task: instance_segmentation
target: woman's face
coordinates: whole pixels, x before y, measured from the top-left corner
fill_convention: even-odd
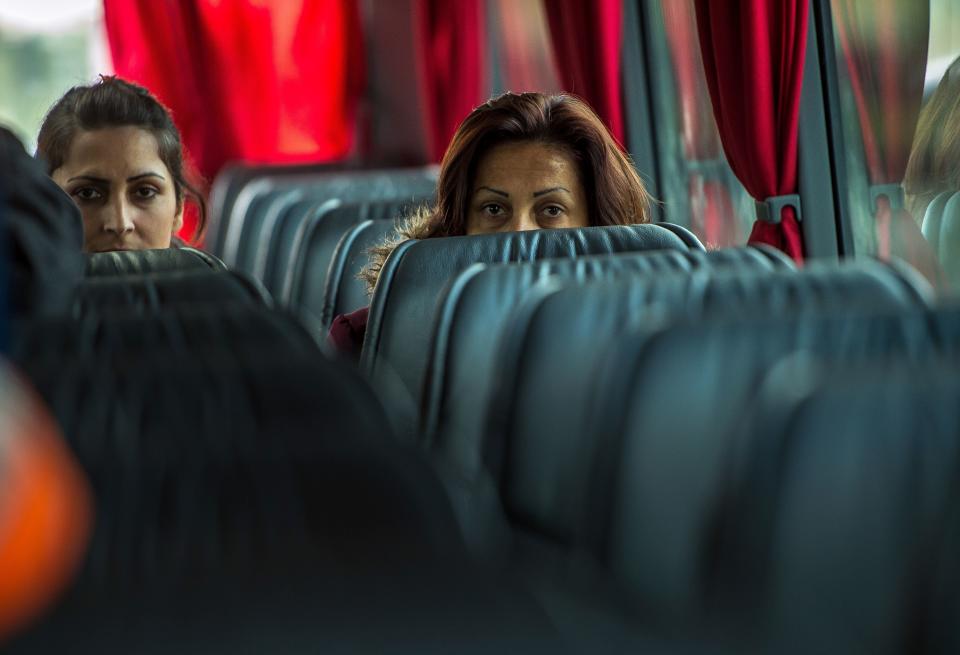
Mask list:
[[[183,208],[177,201],[174,182],[168,169],[160,158],[156,138],[148,131],[137,127],[125,126],[78,132],[72,142],[64,164],[52,173],[53,180],[67,192],[80,209],[84,228],[84,250],[88,252],[165,248],[170,246],[171,238],[181,227]]]
[[[468,212],[466,231],[467,235],[551,228],[584,227],[589,225],[587,202],[576,163],[563,148],[536,142],[518,142],[498,145],[488,151],[479,162],[473,182],[472,196]]]

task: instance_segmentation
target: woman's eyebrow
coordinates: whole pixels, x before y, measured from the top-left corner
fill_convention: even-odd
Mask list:
[[[127,177],[127,182],[131,182],[136,181],[143,178],[150,177],[155,177],[160,179],[165,180],[164,176],[158,173],[147,171],[128,178]]]
[[[477,191],[483,190],[487,190],[503,197],[509,198],[509,193],[486,186],[478,186]]]
[[[72,177],[67,180],[68,183],[77,180],[81,180],[101,183],[105,184],[109,183],[109,180],[90,175],[81,175]]]
[[[72,177],[67,180],[68,183],[77,180],[82,180],[101,183],[108,184],[109,180],[91,175],[80,175]],[[150,171],[147,171],[127,178],[127,182],[133,182],[143,178],[153,177],[165,180],[164,176],[158,173]]]
[[[533,197],[538,197],[552,192],[559,191],[563,191],[569,193],[571,192],[566,188],[561,186],[557,186],[539,191],[533,193]]]

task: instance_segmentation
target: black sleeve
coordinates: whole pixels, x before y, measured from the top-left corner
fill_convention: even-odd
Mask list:
[[[67,310],[73,291],[83,276],[84,262],[81,251],[83,242],[82,223],[79,211],[72,201],[48,176],[39,162],[27,154],[18,139],[7,129],[0,126],[0,225],[4,224],[10,282],[10,305],[14,316],[45,315],[61,313]]]

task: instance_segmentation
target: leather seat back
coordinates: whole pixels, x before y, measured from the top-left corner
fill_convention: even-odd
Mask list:
[[[673,232],[659,225],[639,225],[542,230],[408,241],[399,245],[385,262],[373,295],[360,364],[401,420],[401,430],[408,438],[414,434],[422,386],[430,350],[433,325],[441,292],[454,276],[472,264],[535,260],[558,257],[573,258],[584,255],[668,249],[687,250],[691,247]]]
[[[369,249],[382,242],[395,230],[396,222],[391,218],[364,222],[355,226],[342,235],[333,253],[327,273],[324,277],[319,310],[320,323],[326,330],[337,316],[351,312],[368,305],[370,300],[365,282],[358,278],[359,273],[369,263]],[[318,287],[313,292],[321,291]]]
[[[260,176],[247,182],[238,192],[229,213],[214,221],[217,225],[211,238],[211,247],[229,263],[236,258],[244,241],[254,238],[258,232],[246,226],[247,215],[266,213],[265,205],[292,188],[302,192],[302,198],[315,198],[319,200],[337,199],[344,203],[400,198],[429,196],[434,192],[436,181],[436,169],[432,167],[421,168],[372,170],[366,171],[304,173],[273,176]]]
[[[94,311],[129,311],[156,313],[167,307],[194,304],[210,306],[221,306],[234,303],[256,306],[266,306],[273,303],[263,286],[251,278],[231,271],[188,270],[168,271],[149,274],[117,276],[100,276],[86,279],[77,290],[74,298],[73,315],[78,316]]]
[[[369,221],[377,221],[380,228],[393,225],[395,220],[407,215],[424,199],[400,199],[374,202],[344,204],[328,212],[321,220],[313,221],[305,226],[288,271],[289,278],[285,290],[285,300],[288,306],[304,310],[328,327],[334,317],[342,312],[325,317],[322,310],[327,282],[335,252],[342,238],[360,224]],[[365,292],[359,306],[347,308],[353,309],[367,304]],[[382,229],[377,232],[381,238],[386,235],[386,229]],[[363,242],[373,246],[373,241],[368,239]],[[372,235],[368,226],[363,232]]]
[[[427,443],[436,451],[453,460],[466,471],[476,471],[482,439],[484,414],[491,398],[497,373],[497,352],[500,336],[511,314],[536,285],[573,286],[607,281],[654,277],[701,269],[754,272],[759,275],[776,270],[794,270],[792,261],[775,249],[747,247],[706,252],[695,250],[666,250],[581,257],[576,259],[550,259],[508,264],[475,264],[456,277],[441,300],[427,375],[424,403],[422,433]]]
[[[960,649],[960,633],[956,625],[960,527],[957,522],[960,404],[960,369],[955,347],[951,358],[912,359],[853,366],[804,355],[783,363],[768,376],[740,435],[741,455],[729,468],[739,472],[727,485],[718,517],[712,571],[705,576],[715,580],[715,602],[764,608],[770,640],[768,652],[850,652],[895,653],[935,644],[934,650],[948,652]]]
[[[197,270],[206,271],[225,271],[226,267],[223,262],[209,253],[190,247],[92,253],[86,255],[86,277],[135,275],[169,271]]]
[[[928,207],[923,220],[922,233],[932,247],[951,288],[955,290],[960,289],[960,222],[960,191],[949,191],[940,194],[933,199]]]

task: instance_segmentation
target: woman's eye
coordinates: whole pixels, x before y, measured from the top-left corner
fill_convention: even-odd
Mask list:
[[[150,199],[156,196],[159,192],[156,188],[150,187],[139,187],[135,192],[136,196],[141,199]]]
[[[544,207],[544,213],[551,218],[555,218],[560,217],[564,213],[564,209],[562,207],[554,205]]]
[[[499,205],[494,203],[489,203],[491,204],[484,205],[482,209],[483,212],[490,216],[500,216],[503,212],[503,207]]]
[[[90,201],[99,199],[103,196],[96,188],[90,187],[82,187],[77,189],[73,193],[73,195],[83,201]]]

